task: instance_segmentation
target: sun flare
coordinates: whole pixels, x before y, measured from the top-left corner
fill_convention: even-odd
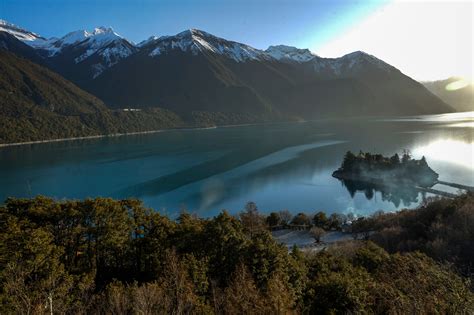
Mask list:
[[[461,165],[470,169],[474,169],[474,142],[466,142],[457,140],[447,139],[439,140],[430,143],[425,146],[421,146],[417,148],[413,152],[415,156],[420,156],[424,155],[428,160],[436,160],[449,162],[454,163]]]

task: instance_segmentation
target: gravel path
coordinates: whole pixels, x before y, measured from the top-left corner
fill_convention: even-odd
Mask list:
[[[272,234],[276,241],[287,246],[290,250],[294,245],[301,248],[310,248],[316,250],[320,250],[337,242],[341,241],[352,240],[352,235],[349,233],[345,233],[337,231],[332,231],[327,233],[321,238],[321,242],[318,244],[315,243],[314,238],[312,238],[308,230],[295,230],[285,229],[283,230],[273,231]]]

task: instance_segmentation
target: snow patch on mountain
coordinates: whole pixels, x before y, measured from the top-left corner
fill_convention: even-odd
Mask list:
[[[75,44],[75,43],[83,41],[89,37],[93,35],[92,34],[85,30],[77,30],[79,31],[74,31],[67,34],[57,41],[56,44],[59,47]]]
[[[75,49],[85,49],[81,54],[73,59],[76,64],[84,61],[93,55],[96,54],[102,58],[103,63],[95,64],[93,77],[95,78],[101,74],[105,69],[112,66],[122,59],[127,57],[134,53],[136,49],[135,46],[118,34],[117,35],[112,28],[101,27],[95,28],[92,32],[84,31],[78,31],[70,33],[62,38],[58,44],[60,49],[71,46]]]
[[[102,57],[103,63],[93,65],[94,69],[93,77],[94,79],[100,75],[103,71],[119,62],[121,60],[127,57],[136,51],[135,50],[134,47],[128,46],[122,43],[114,45],[110,45],[98,51],[97,50],[97,54]]]
[[[282,45],[277,45],[275,46],[270,46],[265,52],[277,60],[290,61],[294,61],[300,63],[310,61],[317,56],[307,49],[302,49],[290,46]]]
[[[14,36],[18,39],[31,46],[34,48],[38,48],[49,47],[56,38],[53,38],[49,40],[37,34],[24,29],[18,26],[8,22],[0,19],[0,31],[4,31],[9,33]]]
[[[160,37],[153,42],[153,49],[148,55],[153,57],[165,54],[171,50],[176,50],[178,49],[184,52],[190,52],[194,55],[204,52],[210,52],[228,57],[238,62],[253,60],[271,59],[271,57],[263,51],[254,48],[247,45],[223,39],[202,31],[194,29],[190,29],[173,36]]]
[[[150,36],[149,38],[138,43],[136,46],[141,48],[142,47],[143,47],[159,39],[159,37],[155,36]]]

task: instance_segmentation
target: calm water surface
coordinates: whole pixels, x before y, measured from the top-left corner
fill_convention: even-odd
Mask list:
[[[473,113],[430,116],[378,119],[327,120],[311,122],[218,128],[205,130],[170,131],[161,133],[0,148],[0,199],[4,200],[9,196],[30,197],[40,194],[62,199],[107,196],[117,198],[138,197],[147,205],[173,217],[183,208],[203,216],[212,216],[226,208],[232,213],[239,212],[248,201],[255,201],[262,212],[285,209],[295,212],[312,212],[316,210],[364,215],[380,209],[390,211],[418,205],[426,196],[415,192],[380,191],[358,187],[347,187],[330,175],[340,164],[346,150],[378,152],[390,155],[408,148],[416,158],[425,155],[430,166],[440,174],[440,179],[474,186],[473,138],[474,132]],[[453,188],[437,185],[439,189],[457,192]]]

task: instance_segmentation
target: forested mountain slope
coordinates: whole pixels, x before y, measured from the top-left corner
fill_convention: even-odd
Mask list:
[[[4,50],[0,49],[0,100],[0,143],[20,142],[71,137],[87,136],[122,132],[150,130],[180,126],[181,120],[174,114],[164,110],[156,109],[139,112],[119,112],[110,110],[97,98],[79,88],[59,75],[39,65]]]

